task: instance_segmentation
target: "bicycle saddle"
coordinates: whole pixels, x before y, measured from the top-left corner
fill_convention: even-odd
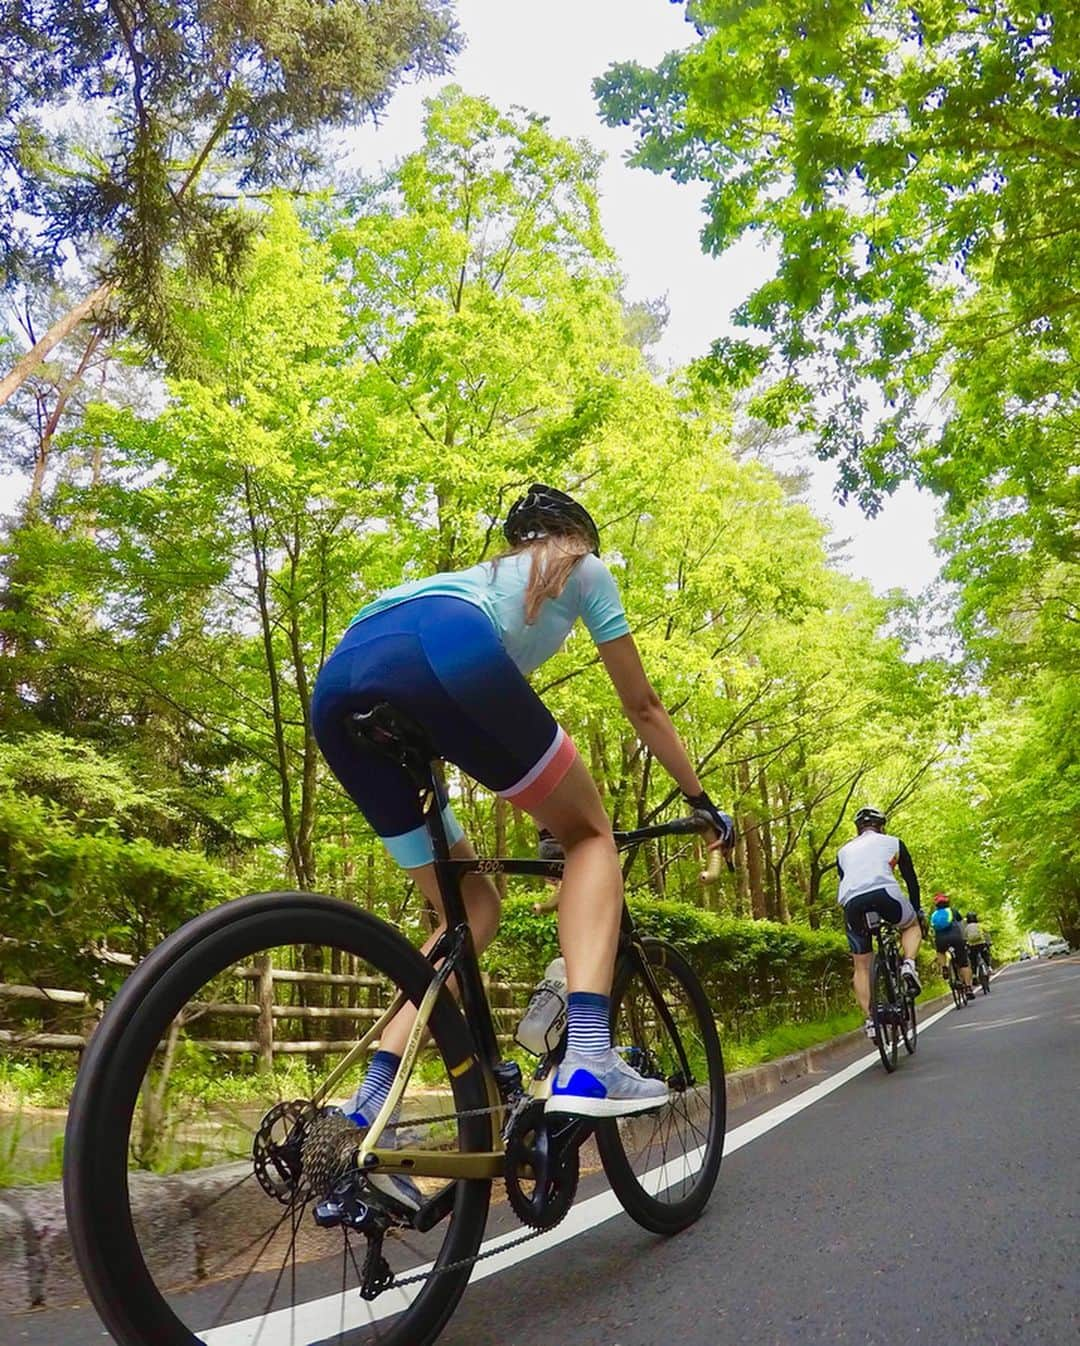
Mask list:
[[[350,736],[367,744],[405,766],[426,770],[436,754],[426,730],[404,712],[387,702],[379,702],[366,712],[358,711],[350,712],[346,717],[346,728]]]

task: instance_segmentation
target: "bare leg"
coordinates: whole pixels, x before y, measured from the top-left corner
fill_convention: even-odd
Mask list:
[[[623,886],[621,870],[609,820],[595,784],[579,756],[575,760],[559,784],[533,814],[540,825],[549,829],[564,848],[565,862],[559,902],[559,938],[567,969],[568,991],[610,994],[622,907]]]
[[[494,884],[485,875],[469,874],[462,881],[462,893],[475,945],[478,953],[490,943],[498,927],[500,915],[500,899]],[[406,871],[440,916],[440,925],[421,946],[424,953],[430,950],[446,928],[434,863]],[[381,1036],[380,1049],[401,1056],[416,1016],[416,1007],[409,1003],[394,1017]],[[453,858],[474,858],[476,853],[468,839],[463,838],[450,846]]]
[[[914,960],[920,947],[922,939],[921,929],[917,921],[904,928],[900,933],[903,956]]]
[[[870,975],[872,959],[872,954],[853,954],[853,982],[856,999],[865,1016],[869,1017],[870,1009]]]

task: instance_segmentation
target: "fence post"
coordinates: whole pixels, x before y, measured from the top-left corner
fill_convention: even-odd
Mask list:
[[[257,1000],[259,1011],[257,1026],[258,1056],[258,1073],[271,1073],[273,1066],[273,1042],[274,1028],[272,1011],[274,998],[271,954],[267,952],[258,956],[255,961],[255,966],[259,974],[257,985]]]

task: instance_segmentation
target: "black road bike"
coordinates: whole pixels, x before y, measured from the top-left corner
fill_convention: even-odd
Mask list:
[[[954,948],[950,945],[947,950],[945,970],[945,977],[951,992],[955,1008],[960,1009],[964,1008],[968,1000],[966,987],[962,979]]]
[[[969,956],[972,967],[973,981],[977,981],[981,988],[984,995],[988,995],[990,991],[990,973],[989,956],[984,945],[969,946]]]
[[[866,922],[875,946],[871,967],[871,1015],[875,1031],[875,1039],[885,1071],[892,1073],[897,1068],[899,1043],[902,1039],[907,1054],[914,1054],[917,1044],[917,1018],[914,993],[903,978],[901,946],[897,927],[882,919],[877,912],[866,912]]]
[[[584,1143],[592,1139],[611,1188],[632,1219],[654,1234],[674,1235],[701,1215],[717,1179],[724,1145],[726,1103],[722,1052],[711,1008],[698,978],[676,947],[639,933],[624,908],[611,1002],[613,1041],[640,1073],[667,1082],[670,1101],[650,1113],[599,1121],[544,1112],[562,1042],[524,1079],[518,1063],[504,1060],[461,897],[461,879],[470,872],[559,879],[561,860],[451,859],[438,801],[437,767],[423,732],[386,704],[352,720],[349,730],[403,764],[422,793],[448,927],[427,958],[386,922],[347,902],[304,892],[263,893],[229,902],[186,923],[139,964],[108,1009],[84,1054],[70,1110],[65,1149],[65,1200],[73,1247],[89,1293],[107,1327],[120,1346],[312,1346],[317,1343],[423,1346],[434,1341],[452,1314],[479,1259],[552,1229],[568,1213],[577,1189]],[[408,1001],[418,1008],[416,1021],[386,1105],[367,1131],[359,1131],[329,1100],[350,1092],[384,1026]],[[493,1180],[504,1182],[509,1207],[525,1228],[482,1245]],[[615,834],[619,849],[631,854],[645,841],[705,830],[693,817]],[[408,1174],[422,1195],[419,1210],[395,1196],[394,1174]],[[225,1067],[238,1054],[250,1064],[244,1075]],[[254,1068],[272,1027],[274,1049]],[[345,1017],[345,1037],[326,1042]]]

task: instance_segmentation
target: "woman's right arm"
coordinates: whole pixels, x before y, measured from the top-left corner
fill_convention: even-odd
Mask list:
[[[597,645],[597,649],[620,699],[624,712],[640,738],[673,778],[685,795],[692,797],[702,794],[702,786],[683,744],[667,712],[645,673],[636,644],[630,634]]]

